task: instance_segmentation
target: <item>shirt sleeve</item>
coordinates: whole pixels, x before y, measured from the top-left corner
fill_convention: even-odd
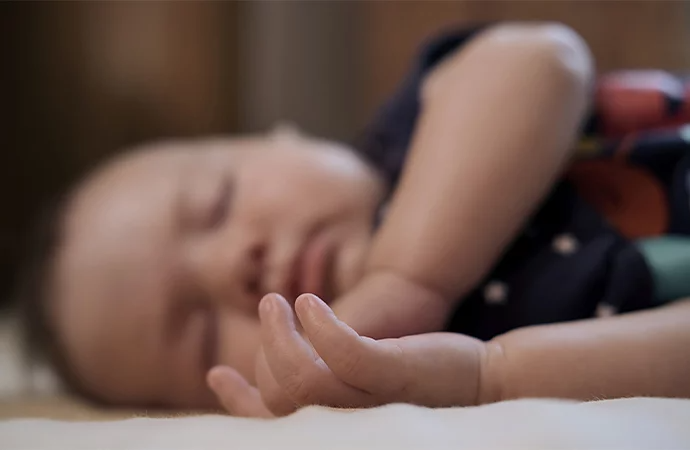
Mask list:
[[[423,45],[409,72],[393,95],[380,109],[374,119],[355,143],[355,147],[367,161],[373,165],[388,182],[391,189],[396,185],[403,167],[419,113],[420,101],[420,87],[427,73],[452,52],[466,43],[488,25],[477,25],[461,29],[448,31],[434,37]]]

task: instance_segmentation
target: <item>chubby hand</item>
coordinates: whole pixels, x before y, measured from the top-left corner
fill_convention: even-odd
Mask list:
[[[222,366],[215,367],[209,372],[208,382],[228,412],[237,416],[264,417],[289,414],[299,407],[309,405],[322,405],[347,408],[368,407],[397,402],[402,402],[434,407],[477,404],[480,400],[480,386],[484,384],[482,367],[487,355],[487,348],[483,342],[460,334],[444,333],[430,333],[394,339],[375,340],[360,336],[342,321],[338,320],[330,308],[314,295],[306,294],[298,298],[295,307],[303,333],[298,330],[292,309],[284,298],[271,293],[262,300],[259,307],[262,329],[263,348],[257,357],[257,387],[250,386],[233,368]]]

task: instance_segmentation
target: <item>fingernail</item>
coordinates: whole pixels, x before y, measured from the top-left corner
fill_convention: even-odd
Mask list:
[[[269,295],[266,295],[261,301],[259,306],[260,310],[264,312],[265,313],[269,313],[274,308],[274,304],[275,300],[273,297],[273,294]]]
[[[306,299],[308,308],[309,307],[312,308],[318,307],[318,305],[319,299],[313,294],[309,294]]]
[[[217,391],[222,388],[223,380],[222,381],[223,373],[223,367],[213,367],[209,372],[207,376],[207,383],[213,391]]]
[[[308,306],[312,308],[316,308],[318,307],[325,306],[325,302],[319,297],[314,294],[310,294],[308,297]]]
[[[296,306],[299,305],[299,308],[311,308],[315,306],[315,302],[313,294],[303,294],[298,297],[296,302]]]

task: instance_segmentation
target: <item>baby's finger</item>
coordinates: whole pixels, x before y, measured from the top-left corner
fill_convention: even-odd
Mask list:
[[[210,370],[207,376],[207,383],[216,395],[222,405],[231,415],[241,417],[273,417],[273,415],[263,404],[260,394],[257,389],[252,386],[236,371],[230,367],[222,366],[217,366]]]
[[[255,371],[257,384],[263,404],[275,415],[280,416],[288,415],[296,410],[297,406],[293,400],[287,395],[285,391],[277,382],[274,378],[265,356],[265,353],[261,347],[257,356],[256,363],[256,367]]]
[[[311,346],[299,333],[296,328],[294,315],[292,309],[284,298],[277,296],[265,296],[259,308],[262,325],[262,338],[266,360],[276,381],[296,405],[317,404],[350,407],[371,405],[373,400],[370,395],[343,382],[334,375]]]
[[[309,294],[298,297],[296,304],[297,315],[314,349],[337,377],[347,383],[361,390],[374,394],[395,394],[405,388],[406,368],[401,348],[388,341],[377,341],[370,338],[360,336],[346,324],[338,319],[330,308],[316,296]]]

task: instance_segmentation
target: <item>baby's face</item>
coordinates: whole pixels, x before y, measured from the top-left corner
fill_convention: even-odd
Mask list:
[[[351,287],[359,277],[370,239],[373,215],[384,190],[377,177],[349,149],[303,137],[278,135],[264,138],[167,143],[128,155],[91,177],[77,194],[66,217],[64,239],[56,261],[54,293],[49,309],[73,370],[86,388],[115,403],[180,407],[211,407],[217,405],[204,380],[208,369],[217,364],[229,364],[253,382],[254,357],[260,342],[257,306],[264,293],[277,292],[292,300],[302,292],[312,292],[328,300]]]

